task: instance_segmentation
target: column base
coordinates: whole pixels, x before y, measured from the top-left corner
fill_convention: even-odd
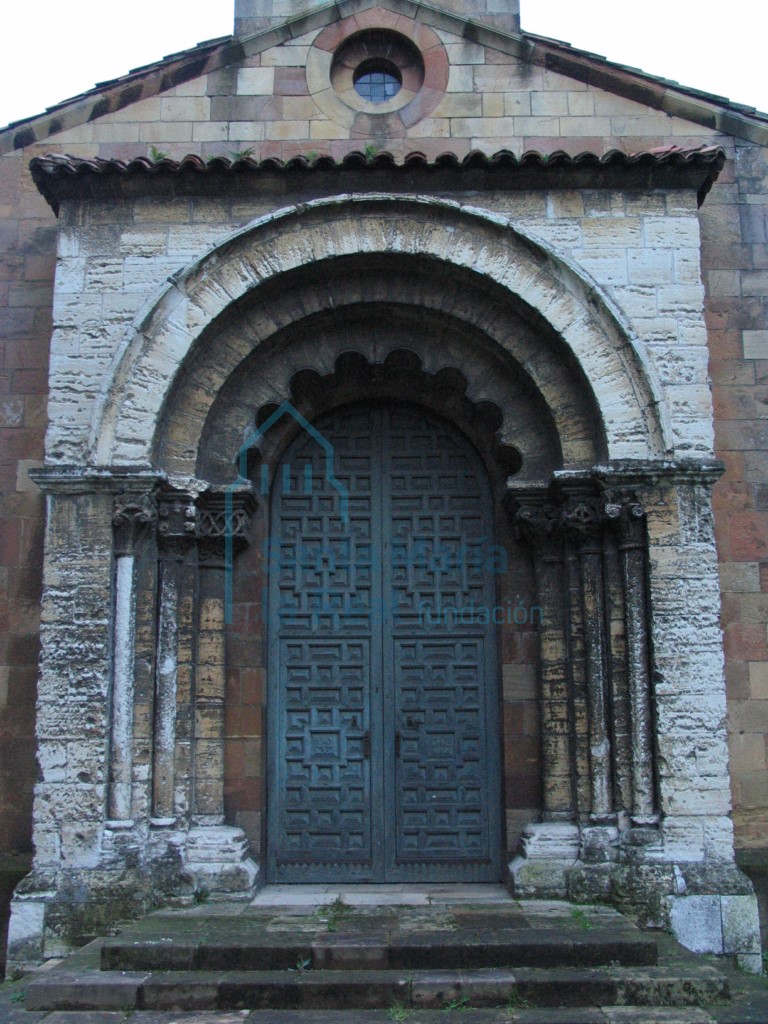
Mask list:
[[[7,967],[8,977],[19,976],[48,959],[66,956],[89,941],[160,906],[188,906],[197,900],[226,901],[251,899],[259,885],[259,869],[250,857],[246,835],[240,828],[216,826],[188,830],[172,828],[138,829],[104,828],[100,855],[94,863],[65,870],[59,866],[35,868],[16,888],[11,907]]]
[[[539,898],[562,899],[568,897],[568,875],[579,857],[579,828],[571,823],[549,821],[529,825],[523,830],[519,853],[509,865],[510,887],[514,895],[519,898],[535,899]]]
[[[259,866],[250,858],[247,838],[241,829],[227,826],[210,826],[191,829],[187,835],[185,855],[185,870],[192,877],[196,896],[216,901],[235,900],[251,900],[259,886]]]

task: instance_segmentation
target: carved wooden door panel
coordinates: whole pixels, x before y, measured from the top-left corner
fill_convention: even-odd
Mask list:
[[[333,465],[317,439],[302,435],[291,447],[278,471],[272,502],[270,566],[270,666],[268,871],[270,880],[292,882],[334,881],[495,880],[501,876],[500,803],[497,670],[490,612],[496,596],[487,556],[492,534],[492,504],[484,467],[467,442],[430,415],[401,405],[344,408],[316,425],[333,450]],[[348,492],[348,523],[342,521],[339,485]]]

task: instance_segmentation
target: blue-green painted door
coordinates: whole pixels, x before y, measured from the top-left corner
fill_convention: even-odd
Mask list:
[[[304,434],[292,444],[275,476],[270,521],[269,773],[268,870],[271,881],[306,882],[486,881],[501,877],[501,804],[497,664],[492,612],[496,591],[489,552],[493,534],[492,501],[486,471],[472,445],[435,415],[395,403],[344,408],[314,424],[333,448],[333,467],[318,441]],[[348,492],[348,522],[342,519],[339,485]]]

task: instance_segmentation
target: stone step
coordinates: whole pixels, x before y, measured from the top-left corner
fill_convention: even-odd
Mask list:
[[[190,971],[122,972],[54,969],[39,976],[28,985],[25,1004],[28,1010],[80,1011],[125,1009],[178,1011],[275,1010],[390,1010],[394,1007],[443,1010],[473,1008],[635,1006],[658,1007],[686,1007],[726,1000],[731,996],[728,981],[719,971],[707,965],[694,964],[683,968],[657,967],[548,968],[489,968],[461,971],[417,970]]]
[[[651,966],[657,963],[657,941],[639,932],[625,933],[600,929],[574,936],[563,935],[553,929],[500,929],[492,933],[479,935],[427,932],[383,938],[372,935],[335,935],[254,937],[242,929],[224,938],[172,937],[129,937],[106,940],[101,950],[102,970],[147,971],[291,970],[398,969],[465,969],[483,967],[586,967],[614,964],[626,966]]]

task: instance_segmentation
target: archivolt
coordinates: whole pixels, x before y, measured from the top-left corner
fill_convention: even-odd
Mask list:
[[[172,401],[189,369],[192,351],[216,336],[215,375],[199,392],[203,408],[195,410],[198,433],[220,386],[243,359],[242,345],[231,348],[222,342],[224,323],[246,303],[258,303],[259,297],[298,270],[315,271],[337,260],[354,257],[363,269],[382,256],[395,263],[416,261],[442,280],[442,300],[459,319],[473,319],[457,283],[457,275],[476,284],[475,292],[494,292],[495,324],[473,324],[485,329],[541,390],[548,377],[554,394],[551,365],[537,368],[536,352],[516,352],[520,332],[513,327],[523,321],[556,339],[562,354],[562,374],[575,377],[575,391],[588,384],[605,441],[604,455],[611,459],[661,457],[666,449],[651,377],[626,326],[586,276],[499,216],[444,200],[390,196],[342,196],[288,208],[248,225],[175,277],[128,341],[108,382],[93,426],[92,449],[97,464],[154,464]],[[248,331],[251,352],[288,325],[272,319],[268,304],[262,304]],[[499,295],[509,301],[506,329]]]

